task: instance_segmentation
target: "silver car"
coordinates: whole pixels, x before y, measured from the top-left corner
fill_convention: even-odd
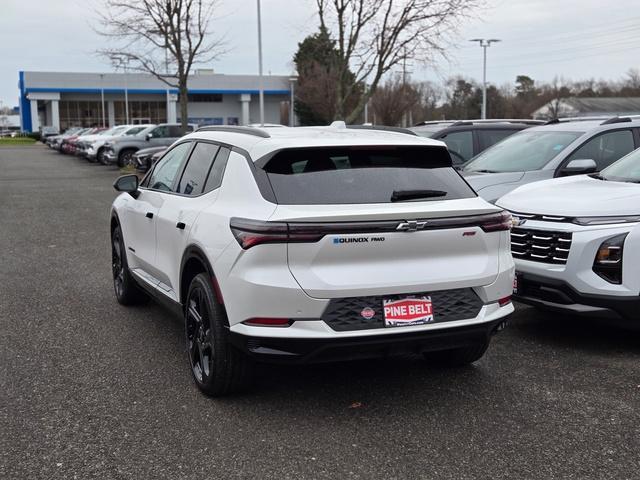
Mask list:
[[[640,146],[640,119],[633,117],[615,117],[608,119],[580,119],[556,120],[545,125],[526,129],[509,137],[483,152],[464,165],[462,172],[469,184],[486,200],[493,202],[512,190],[527,183],[564,176],[598,172]]]
[[[159,146],[169,146],[182,136],[181,125],[165,123],[149,127],[141,131],[135,135],[128,135],[115,138],[104,145],[104,152],[102,158],[105,163],[117,163],[120,168],[126,165],[135,165],[134,154],[140,149]],[[188,124],[187,133],[192,132],[197,128],[195,125]]]

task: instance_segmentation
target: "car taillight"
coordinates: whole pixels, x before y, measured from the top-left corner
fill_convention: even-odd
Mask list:
[[[257,245],[272,243],[311,242],[317,242],[326,234],[304,227],[299,227],[285,223],[277,222],[265,222],[246,219],[232,218],[230,224],[231,231],[241,247],[245,250]]]
[[[504,297],[498,300],[498,303],[500,307],[503,307],[511,303],[511,296],[506,296],[508,297]]]
[[[293,323],[291,319],[285,318],[253,318],[246,320],[241,323],[251,326],[276,327],[288,327]]]
[[[479,225],[483,231],[487,232],[506,231],[512,229],[512,217],[510,213],[506,211],[503,211],[496,214],[487,215],[482,217],[482,220]]]

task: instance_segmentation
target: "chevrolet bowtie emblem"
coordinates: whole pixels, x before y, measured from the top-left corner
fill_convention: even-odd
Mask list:
[[[411,220],[409,221],[401,222],[396,228],[397,231],[406,231],[411,232],[420,230],[424,229],[427,223],[426,221],[421,221]]]

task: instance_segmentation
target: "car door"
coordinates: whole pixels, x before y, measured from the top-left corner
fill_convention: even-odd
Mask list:
[[[561,168],[573,160],[580,160],[591,159],[595,161],[599,172],[635,149],[634,137],[632,129],[617,129],[604,132],[596,135],[588,140],[579,147],[564,160]]]
[[[128,202],[126,215],[125,240],[128,251],[128,256],[134,260],[131,264],[132,272],[153,285],[158,285],[158,269],[156,265],[156,252],[157,222],[158,214],[167,197],[167,192],[173,191],[176,180],[182,165],[192,145],[191,142],[185,142],[177,145],[165,154],[153,170],[145,179],[141,185],[138,197]]]
[[[168,200],[164,202],[158,214],[157,229],[157,258],[156,262],[159,270],[160,287],[164,290],[167,295],[179,300],[179,290],[180,266],[182,255],[186,248],[195,222],[201,211],[215,201],[217,194],[218,178],[221,179],[220,169],[223,168],[229,153],[228,149],[209,142],[198,141],[195,146],[177,182],[175,192]]]
[[[147,136],[149,144],[149,147],[156,146],[165,146],[170,145],[173,141],[169,135],[170,133],[170,127],[167,125],[161,125],[153,129]]]

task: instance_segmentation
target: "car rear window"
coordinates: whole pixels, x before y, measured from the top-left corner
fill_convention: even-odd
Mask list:
[[[258,161],[267,176],[273,190],[277,203],[292,205],[390,203],[395,191],[396,196],[414,192],[402,201],[446,200],[476,197],[475,193],[452,167],[451,158],[447,150],[441,147],[384,147],[323,148],[307,148],[282,150],[266,161]],[[418,192],[425,192],[423,197]]]

